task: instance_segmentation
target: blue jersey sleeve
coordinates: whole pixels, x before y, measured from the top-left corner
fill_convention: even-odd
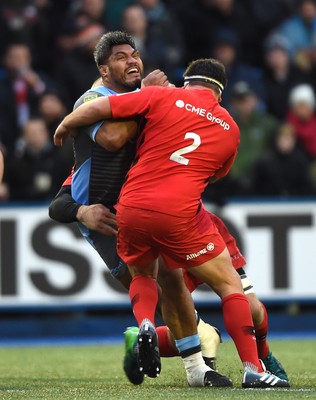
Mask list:
[[[94,88],[93,88],[84,93],[77,101],[74,106],[74,109],[78,108],[81,105],[88,102],[96,99],[102,96],[110,96],[117,93],[114,91],[103,86],[99,86]],[[95,143],[95,139],[97,132],[103,123],[105,121],[99,121],[94,124],[90,125],[90,126],[85,128],[85,132]]]

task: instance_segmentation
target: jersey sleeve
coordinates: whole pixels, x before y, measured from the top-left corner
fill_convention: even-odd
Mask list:
[[[89,91],[80,97],[77,101],[74,106],[74,110],[79,107],[79,106],[88,102],[96,99],[100,97],[103,97],[103,94],[96,92],[91,92]],[[95,142],[95,138],[98,130],[100,128],[104,121],[99,121],[94,124],[91,125],[84,128],[84,132]]]
[[[53,200],[51,202],[49,206],[49,217],[57,222],[66,223],[76,222],[77,221],[76,217],[78,210],[81,205],[75,202],[71,195],[71,186],[64,184]]]
[[[109,98],[112,114],[112,118],[126,118],[135,117],[140,115],[144,116],[148,111],[150,106],[150,102],[153,96],[157,93],[157,89],[161,89],[158,87],[147,87],[140,90],[129,93],[119,94],[114,96],[110,96]]]

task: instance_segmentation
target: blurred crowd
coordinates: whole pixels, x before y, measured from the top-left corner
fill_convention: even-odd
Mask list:
[[[0,6],[0,146],[5,158],[4,180],[0,187],[0,201],[46,201],[52,198],[70,171],[73,161],[71,141],[62,148],[53,147],[53,135],[55,128],[72,107],[77,98],[90,87],[98,75],[92,52],[101,35],[110,30],[124,30],[133,35],[145,65],[145,74],[157,68],[162,69],[176,86],[182,85],[182,75],[188,63],[193,59],[213,57],[219,59],[227,69],[228,85],[223,94],[222,105],[230,111],[239,125],[241,133],[241,142],[237,159],[229,175],[205,191],[204,198],[221,204],[233,196],[274,196],[285,198],[292,196],[313,196],[316,192],[316,0],[70,0],[2,0]]]

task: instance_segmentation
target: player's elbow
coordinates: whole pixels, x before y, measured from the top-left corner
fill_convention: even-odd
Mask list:
[[[125,144],[125,140],[121,139],[122,138],[108,137],[104,137],[97,140],[97,141],[99,145],[100,145],[108,151],[113,152],[115,152],[121,149]]]
[[[48,214],[50,218],[51,219],[59,222],[58,215],[56,211],[56,201],[57,203],[56,199],[53,199],[49,206],[48,210]]]

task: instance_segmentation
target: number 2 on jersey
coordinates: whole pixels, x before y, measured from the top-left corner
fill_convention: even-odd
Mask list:
[[[191,145],[183,147],[176,151],[172,153],[169,159],[180,164],[187,165],[189,165],[188,164],[190,160],[182,155],[183,154],[187,154],[193,151],[198,147],[199,147],[201,143],[201,139],[199,135],[193,132],[187,132],[185,135],[184,140],[191,139],[193,139],[193,143]]]

